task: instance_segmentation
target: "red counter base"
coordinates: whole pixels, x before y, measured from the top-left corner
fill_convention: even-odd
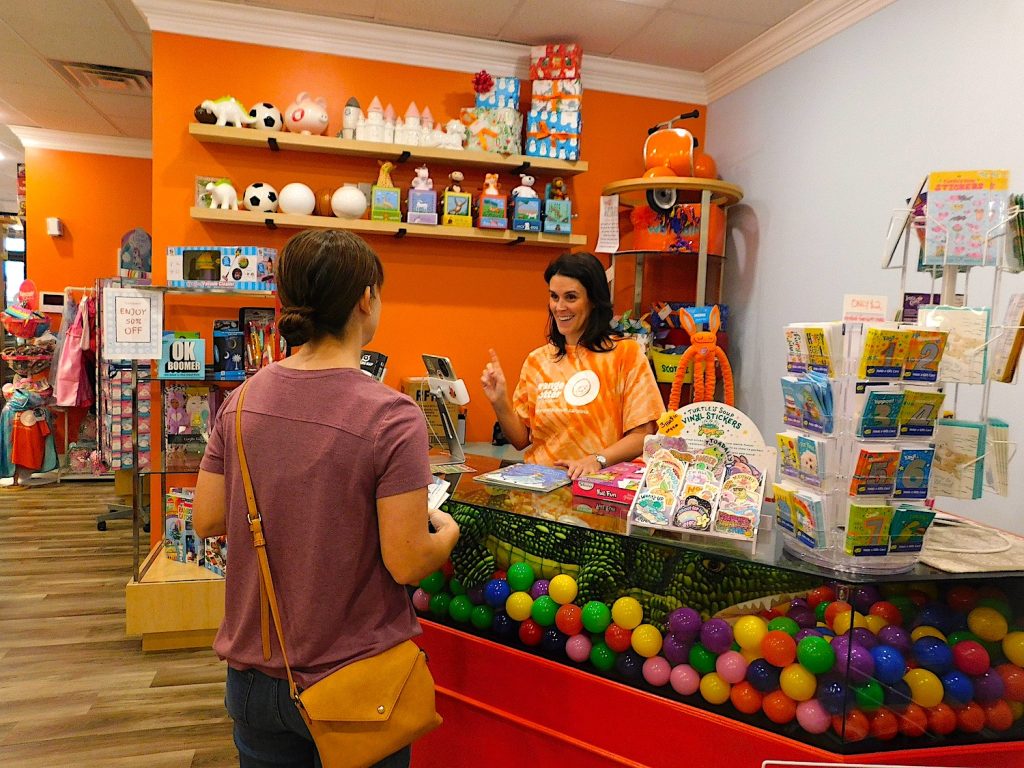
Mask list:
[[[551,661],[423,620],[424,634],[417,641],[427,651],[438,691],[437,706],[446,723],[415,744],[412,768],[542,768],[681,767],[759,768],[765,760],[929,766],[970,766],[974,768],[1005,768],[1024,765],[1024,743],[929,748],[847,756],[838,755],[693,707],[653,695]]]

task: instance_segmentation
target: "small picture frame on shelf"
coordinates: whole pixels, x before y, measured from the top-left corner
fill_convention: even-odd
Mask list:
[[[432,225],[438,225],[437,204],[437,193],[432,190],[409,190],[408,207],[406,219],[408,223],[414,223]]]
[[[492,195],[482,194],[479,199],[477,227],[481,228],[496,229],[508,229],[507,206],[507,197],[503,195]]]
[[[443,224],[451,226],[472,227],[472,197],[470,193],[446,191],[443,197]]]

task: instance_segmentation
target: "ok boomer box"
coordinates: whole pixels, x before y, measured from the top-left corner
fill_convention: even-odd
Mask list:
[[[645,465],[632,462],[622,462],[608,467],[598,472],[587,474],[573,481],[573,495],[581,497],[599,499],[621,504],[631,504],[643,477]]]

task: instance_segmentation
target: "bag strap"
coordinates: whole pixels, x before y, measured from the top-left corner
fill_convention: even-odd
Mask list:
[[[266,550],[261,516],[257,507],[249,469],[243,445],[241,424],[242,418],[242,408],[247,387],[249,382],[247,380],[239,389],[235,420],[236,444],[248,511],[247,518],[260,570],[260,581],[261,603],[268,603],[281,649],[292,700],[300,704],[297,687],[293,677],[286,650],[280,614]],[[269,630],[264,611],[261,611],[262,619],[261,633],[263,637],[264,655],[269,658]]]

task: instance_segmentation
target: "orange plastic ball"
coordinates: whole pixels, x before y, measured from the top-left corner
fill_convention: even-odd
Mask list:
[[[792,721],[796,714],[796,702],[779,689],[764,696],[762,703],[762,709],[767,717],[773,722],[777,724],[784,724]]]
[[[835,598],[834,590],[828,586],[820,586],[810,591],[807,597],[808,605],[812,608],[816,608],[819,603],[833,601]]]
[[[870,717],[870,735],[875,738],[882,740],[889,740],[895,737],[898,733],[898,721],[896,716],[888,709],[883,708],[874,712]]]
[[[957,724],[956,712],[949,705],[941,703],[927,710],[927,718],[929,730],[938,735],[946,735],[953,732],[956,728]]]
[[[797,644],[792,636],[781,630],[774,630],[767,633],[762,641],[761,650],[763,658],[771,664],[777,667],[783,668],[793,663],[796,657]]]
[[[904,712],[899,715],[899,728],[901,733],[907,737],[916,738],[921,736],[926,732],[928,725],[928,721],[927,714],[924,708],[914,703],[910,703]]]
[[[871,606],[869,610],[869,615],[881,617],[889,624],[901,625],[903,620],[902,615],[898,608],[893,603],[886,601],[878,601]]]
[[[985,716],[985,723],[988,728],[995,731],[1006,731],[1013,725],[1013,713],[1008,703],[1004,699],[999,699],[995,701],[981,706]]]
[[[605,642],[612,651],[619,653],[626,651],[631,647],[631,641],[632,631],[624,628],[612,622],[606,629],[604,635]]]
[[[852,605],[845,601],[832,601],[827,607],[825,611],[825,621],[828,626],[832,627],[836,617],[843,613],[849,613],[854,610]]]
[[[870,724],[867,715],[859,710],[853,709],[846,713],[845,718],[837,715],[832,718],[833,731],[847,742],[855,742],[863,740],[867,737],[870,731]]]
[[[1005,663],[996,667],[995,670],[1003,681],[1004,685],[1004,698],[1011,702],[1024,702],[1024,669],[1013,664]]]
[[[979,704],[973,701],[957,711],[957,723],[959,730],[968,733],[976,733],[980,731],[984,728],[986,721],[986,717],[985,712]]]
[[[754,714],[762,709],[763,695],[746,680],[733,686],[730,692],[730,699],[734,707],[739,711],[745,714]]]

